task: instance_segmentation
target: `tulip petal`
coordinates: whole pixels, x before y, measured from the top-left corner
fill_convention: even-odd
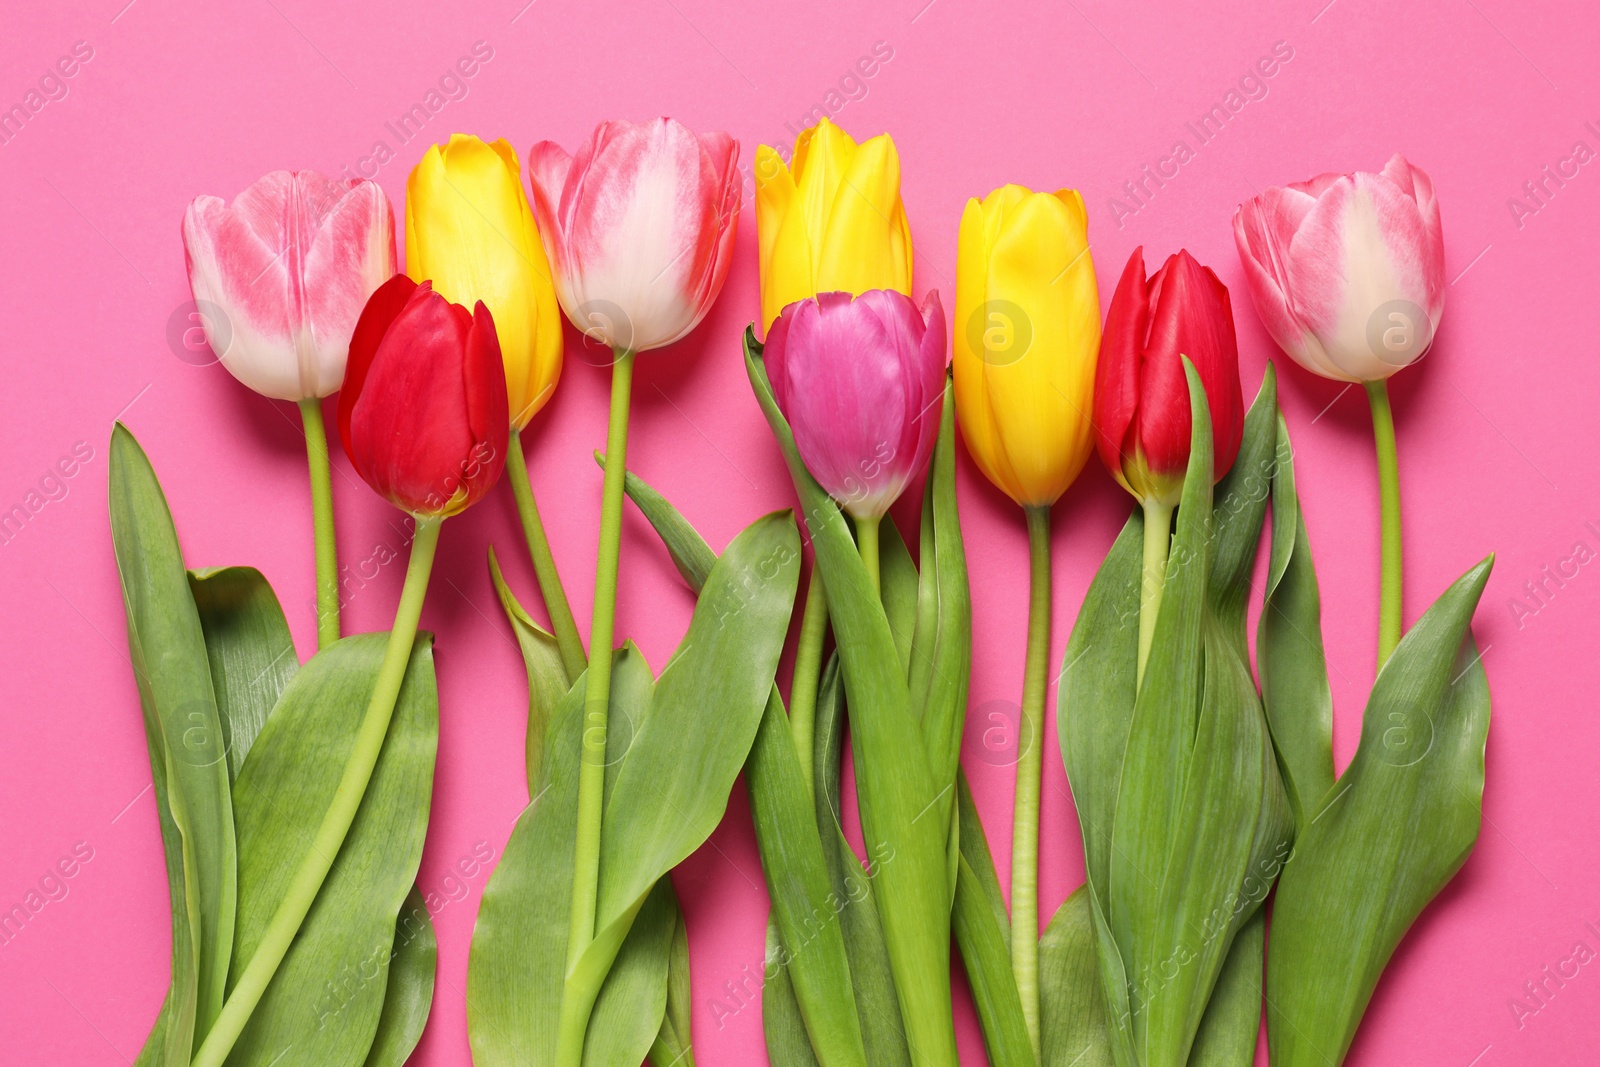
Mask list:
[[[190,280],[196,300],[215,304],[227,317],[227,331],[219,332],[207,321],[208,336],[225,367],[248,386],[268,396],[294,400],[331,394],[342,379],[350,332],[369,294],[394,271],[393,219],[386,197],[374,183],[333,180],[313,171],[268,173],[228,204],[215,197],[199,197],[186,211],[183,233]]]
[[[885,133],[862,143],[852,155],[836,189],[825,222],[816,269],[815,285],[821,290],[860,292],[878,288],[895,288],[909,295],[910,275],[904,272],[904,261],[891,243],[891,235],[898,230],[895,220],[904,213],[900,200],[900,171],[898,157],[892,139]],[[894,284],[885,286],[884,279],[891,279]]]
[[[351,431],[351,419],[353,404],[364,388],[366,378],[382,339],[392,323],[409,301],[419,285],[406,275],[397,274],[377,289],[365,306],[353,331],[345,375],[339,397],[337,415],[339,435],[345,450],[355,462]]]
[[[490,144],[473,137],[455,133],[445,147],[431,147],[409,177],[407,189],[407,268],[413,279],[433,281],[434,290],[450,301],[466,305],[482,299],[493,312],[504,363],[514,426],[524,427],[549,399],[559,379],[563,341],[551,271],[521,179],[516,151],[504,139]]]
[[[1140,400],[1140,367],[1149,326],[1148,287],[1141,245],[1132,253],[1113,295],[1102,340],[1094,387],[1094,420],[1097,450],[1108,471],[1127,488],[1122,465],[1134,454],[1128,438]]]
[[[565,313],[580,329],[616,348],[640,351],[677,341],[700,321],[724,281],[737,215],[736,142],[722,134],[702,139],[680,123],[664,118],[638,124],[616,121],[601,123],[575,156],[566,162],[558,147],[537,145],[530,159],[542,232],[557,276],[557,293]]]

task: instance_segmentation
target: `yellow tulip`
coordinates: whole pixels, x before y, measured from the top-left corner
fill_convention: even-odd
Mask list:
[[[411,279],[432,281],[434,290],[453,302],[470,307],[481,299],[493,316],[506,374],[512,428],[521,430],[552,396],[560,374],[563,350],[562,320],[544,248],[521,180],[517,154],[504,138],[489,145],[475,136],[452,134],[447,146],[432,145],[408,177],[406,212],[406,267]]]
[[[1100,309],[1082,198],[1074,189],[1041,194],[1009,184],[966,206],[959,231],[953,358],[957,415],[968,449],[988,478],[1020,505],[1044,508],[1054,503],[1074,481],[1093,451],[1092,396],[1101,331]]]
[[[828,291],[862,292],[879,289],[911,293],[913,247],[901,197],[899,159],[892,139],[885,133],[859,144],[827,118],[798,136],[791,165],[786,165],[775,149],[765,145],[758,147],[755,169],[763,328],[768,328],[788,304]]]

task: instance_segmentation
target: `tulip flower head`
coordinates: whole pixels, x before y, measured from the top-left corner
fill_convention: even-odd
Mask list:
[[[485,495],[501,473],[507,454],[509,423],[505,376],[491,313],[480,300],[471,313],[434,292],[430,284],[398,275],[377,290],[362,312],[351,342],[348,371],[339,398],[338,417],[340,437],[357,473],[381,495],[399,507],[420,517],[445,517],[456,514]]]
[[[226,369],[246,386],[268,397],[295,401],[323,397],[340,388],[352,332],[367,298],[396,271],[393,214],[382,188],[370,181],[334,180],[314,171],[275,171],[260,178],[230,204],[215,196],[199,196],[188,207],[181,227],[190,285],[209,343]]]
[[[1076,190],[1040,193],[1009,184],[980,200],[969,200],[960,225],[953,364],[957,415],[968,449],[989,480],[1023,506],[1048,506],[1060,497],[1076,478],[1093,449],[1091,412],[1096,360],[1101,335],[1097,286],[1087,240],[1085,208]]]
[[[874,289],[893,290],[910,296],[912,280],[912,242],[900,191],[900,164],[893,140],[885,133],[859,144],[826,117],[797,137],[791,163],[787,166],[776,150],[763,144],[757,151],[755,173],[763,329],[768,329],[787,305],[825,291],[860,293]]]
[[[635,352],[662,347],[683,338],[706,314],[723,286],[730,260],[740,201],[737,142],[725,132],[697,134],[673,119],[661,118],[638,124],[617,120],[601,123],[574,156],[550,140],[535,145],[530,154],[530,176],[540,231],[553,271],[556,293],[567,316],[581,332],[615,350]]]
[[[1242,442],[1244,405],[1239,377],[1236,340],[1228,291],[1214,273],[1183,250],[1172,256],[1147,280],[1142,247],[1132,253],[1112,300],[1104,332],[1094,386],[1094,420],[1098,453],[1114,477],[1137,498],[1177,505],[1188,461],[1192,420],[1183,356],[1193,362],[1207,395],[1214,439],[1214,480],[1230,470]]]
[[[481,299],[492,314],[506,372],[512,427],[521,430],[553,395],[562,365],[563,339],[559,308],[548,262],[521,179],[518,156],[503,138],[490,144],[470,135],[453,134],[445,146],[431,145],[408,178],[405,215],[407,272],[415,281],[431,280],[434,291],[449,301],[469,306]]]
[[[930,292],[920,309],[911,298],[895,291],[871,290],[857,297],[839,291],[792,303],[771,326],[763,357],[776,402],[790,423],[802,461],[823,488],[857,519],[876,519],[882,516],[927,463],[936,439],[941,410],[946,362],[946,329],[937,292]]]
[[[1440,214],[1432,180],[1397,153],[1379,173],[1325,174],[1305,182],[1270,189],[1240,206],[1234,218],[1235,240],[1257,310],[1276,342],[1299,364],[1323,377],[1350,382],[1381,381],[1420,358],[1429,348],[1443,313],[1444,259]]]

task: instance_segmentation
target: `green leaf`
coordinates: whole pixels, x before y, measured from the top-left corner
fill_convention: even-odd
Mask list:
[[[840,915],[842,908],[824,851],[822,834],[834,828],[821,829],[781,702],[775,690],[768,699],[762,723],[745,769],[762,862],[778,932],[778,958],[808,1030],[817,1060],[825,1066],[867,1063]]]
[[[1213,491],[1213,542],[1209,592],[1210,611],[1240,658],[1246,657],[1246,607],[1266,509],[1271,490],[1277,445],[1278,414],[1275,371],[1269,362],[1258,394],[1245,416],[1240,450],[1232,467]]]
[[[963,537],[958,514],[955,485],[954,386],[947,380],[942,403],[942,417],[923,500],[921,549],[923,565],[918,596],[910,682],[910,706],[920,719],[935,786],[941,790],[936,813],[949,832],[956,810],[954,785],[957,774],[969,692],[972,649],[971,600]],[[958,830],[951,836],[952,856],[960,848]]]
[[[542,765],[542,749],[550,715],[571,687],[556,640],[553,635],[538,625],[522,606],[510,589],[500,569],[494,549],[490,545],[488,558],[491,580],[515,636],[524,660],[529,692],[529,709],[526,736],[526,770],[531,794],[535,790],[534,781]]]
[[[777,688],[770,693],[744,770],[777,932],[768,937],[769,970],[777,977],[765,985],[762,999],[773,1019],[769,1027],[769,1054],[792,1045],[792,1025],[797,1019],[812,1032],[805,1053],[828,1065],[866,1062],[833,885],[823,854],[822,832],[815,818],[813,803]],[[717,558],[707,543],[671,503],[629,471],[624,489],[662,538],[679,571],[698,595]],[[889,575],[911,565],[892,523],[886,523],[884,587],[904,581]],[[888,563],[897,553],[905,557],[902,564]],[[804,946],[802,951],[786,949],[785,945]],[[915,588],[915,570],[912,566],[911,589]]]
[[[403,1067],[418,1043],[430,1013],[434,991],[437,961],[437,940],[424,898],[414,884],[408,893],[396,922],[393,951],[376,1036],[365,1060],[365,1067]]]
[[[885,515],[880,524],[880,595],[903,671],[908,671],[916,621],[919,581],[918,570],[892,517]]]
[[[863,833],[869,854],[879,861],[872,888],[885,934],[908,1042],[921,1065],[957,1063],[950,994],[949,954],[952,889],[948,871],[948,824],[926,816],[937,808],[941,790],[934,780],[920,725],[910,710],[910,695],[890,626],[839,509],[803,467],[787,424],[772,395],[752,330],[745,331],[747,373],[758,400],[783,451],[799,495],[826,590],[830,616],[844,668]]]
[[[383,1008],[398,914],[418,870],[427,825],[438,733],[438,704],[430,634],[417,635],[384,745],[356,817],[322,888],[227,1061],[232,1067],[361,1064],[369,1053]],[[233,789],[239,844],[240,896],[233,958],[241,965],[252,957],[337,788],[385,655],[387,633],[350,636],[322,650],[293,677],[252,747]]]
[[[1087,883],[1073,892],[1053,916],[1040,942],[1041,1034],[1043,1067],[1111,1067],[1115,1064],[1096,958],[1096,936]]]
[[[1109,889],[1112,830],[1124,755],[1135,704],[1143,533],[1143,511],[1135,506],[1087,591],[1067,645],[1058,686],[1058,729],[1060,746],[1080,824],[1088,883],[1102,900]]]
[[[129,651],[141,700],[171,888],[174,944],[172,989],[140,1060],[145,1063],[182,1064],[214,1019],[223,1001],[233,939],[238,884],[234,818],[225,745],[200,619],[189,586],[170,512],[147,456],[120,422],[113,430],[110,448],[110,523],[127,616]]]
[[[1252,1067],[1258,1045],[1262,1013],[1262,977],[1266,910],[1258,907],[1235,937],[1208,1005],[1188,1061],[1190,1067]]]
[[[1480,829],[1485,746],[1490,710],[1488,684],[1468,627],[1493,563],[1491,556],[1457,580],[1404,637],[1377,677],[1364,714],[1361,741],[1350,765],[1311,816],[1282,875],[1275,900],[1267,973],[1268,1031],[1274,1067],[1341,1063],[1384,967],[1413,920],[1465,862]]]
[[[662,878],[649,893],[608,974],[594,1005],[584,1046],[583,1063],[595,1067],[641,1063],[661,1032],[666,1010],[669,963],[674,933],[676,905],[669,878]]]
[[[769,916],[767,931],[762,990],[762,1021],[764,1042],[770,1067],[817,1067],[818,1062],[790,976],[789,955],[782,942],[775,918]]]
[[[500,859],[483,892],[470,947],[466,1002],[471,1055],[477,1067],[542,1067],[554,1064],[566,963],[575,839],[581,733],[586,675],[580,677],[551,713],[534,797],[518,819]]]
[[[1143,510],[1135,507],[1090,585],[1068,643],[1058,689],[1058,728],[1062,754],[1079,819],[1087,874],[1087,905],[1094,934],[1113,1055],[1120,1067],[1132,1067],[1140,1061],[1133,1045],[1132,1016],[1125,965],[1104,909],[1109,898],[1113,824],[1136,695],[1138,630],[1142,568]]]
[[[1187,365],[1193,425],[1189,466],[1148,669],[1135,703],[1112,830],[1113,850],[1106,917],[1128,974],[1134,1046],[1146,1064],[1184,1063],[1235,934],[1264,897],[1292,829],[1292,817],[1278,777],[1262,711],[1233,625],[1206,604],[1213,550],[1227,550],[1225,576],[1238,583],[1246,581],[1253,535],[1250,528],[1213,535],[1210,426],[1204,391],[1191,365]]]
[[[661,1028],[649,1054],[652,1067],[695,1067],[692,1050],[691,1013],[692,1007],[688,948],[685,921],[676,898],[673,894],[670,899],[673,927],[669,958],[666,1008]],[[670,888],[670,880],[662,883]]]
[[[958,772],[959,813],[958,817],[959,855],[952,925],[977,1009],[989,1062],[997,1067],[1034,1067],[1036,1060],[1012,969],[1010,950],[1010,924],[985,835],[964,774]]]
[[[657,879],[700,846],[720,821],[732,786],[754,740],[773,681],[792,609],[799,569],[800,542],[791,516],[786,511],[760,518],[734,539],[713,567],[697,603],[688,633],[656,683],[653,708],[617,773],[603,821],[595,938],[569,973],[566,995],[592,998],[645,897]]]
[[[226,567],[189,572],[189,586],[199,613],[228,761],[230,780],[236,778],[249,750],[283,690],[300,666],[282,609],[270,585],[258,570],[248,567]]]
[[[612,722],[643,722],[628,744],[624,730],[615,733],[625,752],[611,779],[602,834],[598,934],[569,975],[566,965],[583,684],[575,684],[552,715],[536,797],[520,818],[480,906],[469,965],[469,1032],[477,1065],[553,1063],[563,996],[576,996],[587,1016],[650,891],[668,870],[702,844],[719,820],[756,730],[786,632],[797,580],[799,543],[792,521],[782,513],[759,519],[739,535],[713,567],[686,637],[656,683],[647,713],[619,710],[616,701],[641,688],[613,669]],[[627,671],[636,654],[627,648],[615,661]]]
[[[835,901],[840,914],[858,1016],[860,1020],[867,1061],[873,1067],[909,1067],[912,1059],[902,1018],[884,929],[875,903],[873,881],[844,836],[840,814],[840,778],[846,702],[839,657],[835,652],[824,666],[820,679],[813,739],[814,804]],[[895,858],[893,851],[873,853],[871,869],[875,871]]]
[[[1258,625],[1256,648],[1262,696],[1281,773],[1299,831],[1303,831],[1312,812],[1333,786],[1334,772],[1331,748],[1332,702],[1320,626],[1320,596],[1303,517],[1298,506],[1292,450],[1287,427],[1280,414],[1272,491],[1273,531],[1266,596]]]

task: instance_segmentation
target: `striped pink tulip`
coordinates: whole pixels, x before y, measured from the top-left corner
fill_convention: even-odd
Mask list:
[[[702,320],[722,288],[730,260],[740,202],[737,142],[727,133],[697,134],[673,119],[661,118],[638,124],[619,120],[602,122],[574,156],[549,140],[533,146],[529,160],[535,208],[562,309],[580,331],[616,350],[640,351],[662,347],[681,339]]]
[[[946,327],[937,292],[930,292],[920,309],[910,298],[896,291],[872,290],[855,297],[843,292],[826,293],[788,305],[769,330],[763,358],[775,399],[791,425],[802,461],[823,488],[857,519],[880,518],[927,463],[933,449],[941,415],[946,363]]]
[[[1240,206],[1234,218],[1236,243],[1257,310],[1276,342],[1301,365],[1325,378],[1353,382],[1379,381],[1417,360],[1428,350],[1442,315],[1445,288],[1443,239],[1438,202],[1429,176],[1397,153],[1379,173],[1325,174],[1302,183],[1270,189]]]
[[[214,196],[199,196],[187,208],[182,229],[190,285],[208,340],[223,365],[241,382],[265,396],[295,401],[333,394],[343,381],[351,334],[369,296],[397,271],[392,207],[380,187],[371,181],[331,179],[315,171],[275,171],[259,179],[230,203]]]

